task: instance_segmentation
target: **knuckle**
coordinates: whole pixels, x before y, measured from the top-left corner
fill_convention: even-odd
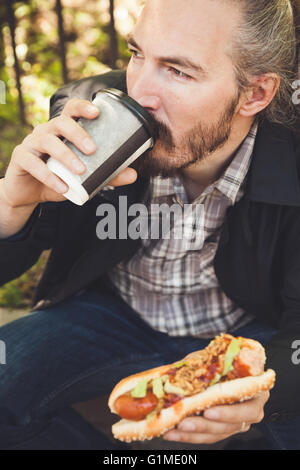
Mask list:
[[[211,433],[212,428],[211,427],[211,423],[209,422],[206,421],[208,420],[204,420],[201,422],[201,426],[200,430],[198,427],[197,431],[202,433],[203,434],[207,434]]]
[[[33,133],[32,133],[28,135],[27,135],[22,142],[22,144],[18,145],[19,149],[20,151],[21,149],[21,145],[29,145],[31,143],[33,135]]]
[[[190,421],[194,426],[195,427],[193,431],[199,433],[204,434],[211,430],[211,422],[204,418],[200,416],[196,416],[198,417],[195,417],[191,420]]]
[[[52,125],[55,130],[56,131],[60,132],[59,131],[63,130],[65,124],[68,117],[64,115],[60,115],[52,119]]]
[[[18,157],[19,154],[21,154],[22,148],[22,144],[18,144],[20,145],[17,145],[14,149],[12,153],[12,159]]]
[[[23,162],[23,167],[26,172],[33,176],[34,174],[35,176],[33,177],[37,178],[36,174],[38,173],[32,164],[30,160],[30,159],[25,158]]]
[[[68,100],[65,105],[63,111],[65,111],[69,112],[76,109],[78,105],[82,100],[81,100],[78,98],[72,98]]]
[[[45,123],[41,124],[36,125],[33,131],[34,136],[35,135],[38,135],[44,132],[45,128]]]
[[[59,149],[58,153],[58,157],[65,162],[69,162],[70,163],[73,159],[71,154],[70,153],[69,148],[64,145]]]
[[[73,106],[75,105],[73,104],[77,102],[77,99],[75,98],[70,98],[66,103],[64,107],[64,110],[68,109]]]
[[[45,149],[47,146],[48,150],[53,144],[53,135],[49,133],[45,133],[43,136],[43,138],[41,140],[41,144]]]
[[[60,116],[57,116],[52,119],[51,118],[51,122],[52,126],[56,127],[60,123],[62,119],[62,115],[58,115]]]

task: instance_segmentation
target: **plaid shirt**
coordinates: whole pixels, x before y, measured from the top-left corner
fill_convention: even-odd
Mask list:
[[[108,277],[117,293],[152,327],[171,336],[191,336],[207,338],[226,331],[233,331],[249,322],[253,317],[246,313],[227,297],[221,289],[214,270],[213,263],[227,209],[232,206],[242,197],[245,180],[250,163],[258,125],[254,123],[247,136],[241,144],[227,169],[219,179],[204,190],[189,206],[190,212],[184,213],[183,224],[187,222],[194,235],[190,240],[196,240],[197,231],[202,231],[198,246],[189,249],[184,238],[176,239],[174,230],[174,218],[169,237],[142,239],[142,247],[129,261],[120,263],[108,273]],[[189,203],[185,189],[178,176],[165,179],[157,177],[151,179],[149,196],[146,202],[151,220],[161,221],[163,217],[158,208],[159,204],[166,203],[170,206],[175,203],[182,205]],[[202,209],[200,219],[198,214],[197,225],[186,218],[200,205]]]

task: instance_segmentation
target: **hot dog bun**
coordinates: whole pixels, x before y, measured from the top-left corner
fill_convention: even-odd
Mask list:
[[[274,386],[275,378],[275,372],[270,369],[256,376],[249,376],[215,384],[200,393],[190,396],[184,397],[172,406],[162,409],[160,413],[151,420],[144,419],[139,421],[135,421],[122,419],[111,427],[114,437],[122,441],[130,442],[137,440],[141,441],[159,436],[175,426],[184,418],[190,415],[198,414],[202,411],[216,405],[238,403],[252,398],[263,391],[269,390]],[[129,376],[118,383],[113,390],[109,398],[108,405],[112,412],[117,413],[114,404],[118,397],[131,390],[142,380],[147,379],[154,379],[163,375],[173,367],[185,360],[196,357],[202,351],[195,351],[179,361],[172,364],[165,365]],[[243,339],[243,346],[256,351],[260,355],[260,359],[265,363],[265,356],[264,349],[261,344],[256,341],[248,339]]]

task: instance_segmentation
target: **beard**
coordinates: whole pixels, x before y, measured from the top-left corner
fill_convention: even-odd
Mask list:
[[[172,177],[182,170],[202,161],[218,149],[225,145],[230,136],[234,114],[240,98],[240,92],[238,92],[235,97],[231,99],[217,121],[211,124],[206,124],[199,121],[191,130],[184,135],[179,145],[176,145],[171,131],[165,124],[158,121],[153,116],[156,126],[156,141],[154,147],[146,152],[131,165],[137,172],[143,176],[148,177],[160,176],[164,178]]]

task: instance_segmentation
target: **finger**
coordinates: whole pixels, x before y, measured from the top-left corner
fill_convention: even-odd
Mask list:
[[[177,426],[177,430],[185,432],[197,433],[202,434],[231,434],[235,433],[240,429],[241,425],[240,423],[229,423],[217,422],[206,419],[203,417],[190,417],[185,419]]]
[[[80,174],[86,172],[86,167],[71,149],[57,137],[51,134],[47,134],[38,137],[39,144],[38,145],[39,151],[43,153],[51,156],[62,163],[66,167],[70,169],[73,173]]]
[[[57,193],[62,194],[66,192],[69,188],[62,180],[52,173],[44,162],[39,158],[34,155],[24,152],[22,160],[22,165],[18,165],[40,182]]]
[[[175,431],[170,431],[165,435],[163,436],[165,440],[172,441],[188,443],[195,444],[212,444],[221,441],[231,436],[230,435],[222,434],[215,435],[211,434],[192,433],[188,433]]]
[[[261,422],[264,416],[263,408],[269,396],[269,392],[264,392],[257,397],[252,399],[238,404],[228,405],[213,407],[209,409],[204,411],[204,417],[211,420],[228,423],[243,423],[241,422],[256,423]]]
[[[134,183],[136,181],[137,177],[137,173],[133,168],[129,168],[129,167],[124,170],[117,176],[107,183],[108,185],[117,186],[121,186]]]
[[[62,115],[72,117],[70,118],[83,117],[89,119],[95,118],[99,113],[99,109],[89,101],[75,98],[68,100],[62,112]]]
[[[48,124],[47,134],[52,131],[55,135],[65,137],[69,141],[73,143],[79,150],[86,154],[90,154],[96,152],[96,146],[93,140],[85,129],[78,123],[69,117],[67,116],[60,116],[60,117],[52,119]]]

